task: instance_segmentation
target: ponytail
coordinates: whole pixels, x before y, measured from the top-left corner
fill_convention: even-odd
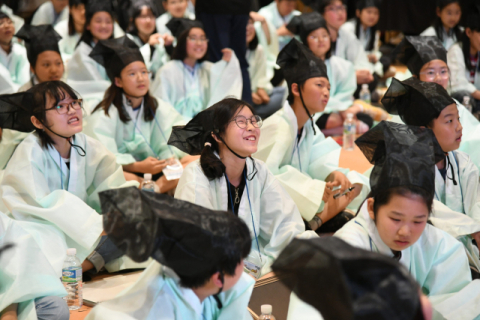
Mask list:
[[[218,152],[218,144],[212,136],[208,136],[200,157],[200,164],[203,171],[205,175],[209,180],[213,180],[222,177],[225,173],[226,168],[220,159],[214,152]]]

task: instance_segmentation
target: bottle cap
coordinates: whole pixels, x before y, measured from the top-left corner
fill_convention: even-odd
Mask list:
[[[362,84],[362,89],[364,90],[368,89],[368,84]]]
[[[261,313],[264,314],[271,314],[272,312],[272,306],[270,305],[261,305]]]
[[[346,115],[348,120],[352,120],[354,115],[351,113],[347,113],[347,115]]]
[[[67,254],[68,256],[72,256],[76,255],[77,250],[75,249],[77,248],[70,248],[68,249],[67,250]]]
[[[144,180],[152,180],[152,174],[148,173],[145,173],[144,176]]]

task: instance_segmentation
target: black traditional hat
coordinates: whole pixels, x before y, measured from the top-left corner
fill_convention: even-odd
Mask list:
[[[358,10],[362,10],[369,7],[375,7],[379,9],[380,9],[382,1],[380,0],[359,0],[356,6]]]
[[[408,67],[411,73],[418,76],[422,67],[429,62],[433,60],[441,60],[447,63],[447,52],[438,38],[433,36],[406,36],[398,46],[394,50],[392,53],[392,58],[397,59]]]
[[[54,29],[52,25],[41,25],[35,26],[24,24],[21,29],[17,32],[16,37],[24,40],[27,53],[27,57],[31,66],[35,66],[37,58],[39,54],[45,51],[54,51],[60,54],[58,43],[62,38]]]
[[[440,146],[432,130],[415,126],[410,126],[387,121],[382,121],[376,126],[358,138],[355,142],[364,154],[369,162],[375,165],[370,176],[370,184],[373,196],[381,190],[385,190],[389,188],[405,186],[415,186],[424,189],[428,194],[433,194],[435,189],[435,164],[444,159],[445,155]]]
[[[31,132],[35,130],[35,126],[31,123],[32,110],[34,103],[33,95],[29,92],[20,92],[20,93],[0,95],[0,128],[14,130],[22,132]]]
[[[122,70],[128,65],[133,62],[138,61],[144,62],[143,57],[136,43],[126,36],[121,36],[123,37],[112,39],[100,40],[90,53],[89,56],[101,65],[105,67],[108,76],[113,83],[115,77],[119,77]]]
[[[235,259],[236,257],[243,258],[247,256],[251,247],[251,239],[249,229],[241,219],[231,213],[220,211],[213,211],[186,201],[179,200],[163,194],[142,191],[137,188],[131,187],[105,191],[100,193],[100,197],[105,231],[118,248],[135,261],[139,262],[144,261],[151,257],[174,270],[180,276],[196,276],[212,270],[228,257]]]
[[[204,27],[201,21],[184,18],[172,18],[166,25],[167,27],[175,38],[179,38],[182,33],[195,27],[195,28],[199,28],[203,29]]]
[[[69,5],[70,7],[77,6],[83,4],[84,6],[87,0],[69,0]]]
[[[324,19],[320,13],[313,11],[315,12],[306,13],[293,17],[286,27],[292,33],[299,36],[304,44],[308,44],[305,42],[308,36],[311,32],[320,28],[324,28],[328,30],[326,23]]]
[[[9,15],[2,11],[0,11],[0,20],[6,18],[10,19],[11,21],[11,17]]]
[[[86,2],[85,15],[87,24],[92,18],[95,13],[100,12],[108,12],[113,18],[114,14],[114,10],[112,2],[112,0],[87,0]]]
[[[438,117],[444,108],[452,104],[456,103],[442,86],[436,83],[430,82],[424,82],[412,77],[401,82],[392,77],[392,82],[386,93],[381,101],[384,107],[389,114],[399,115],[405,124],[417,126],[428,126],[430,122]]]
[[[325,320],[365,320],[369,319],[408,320],[414,319],[417,314],[422,313],[419,294],[419,287],[406,268],[393,259],[379,253],[368,251],[353,247],[337,237],[328,237],[311,239],[294,239],[281,253],[273,264],[272,269],[285,285],[289,288],[302,300],[316,308]]]

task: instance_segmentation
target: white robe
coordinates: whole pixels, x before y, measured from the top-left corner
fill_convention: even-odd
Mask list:
[[[65,296],[66,292],[60,280],[58,275],[53,269],[34,236],[30,233],[33,223],[25,221],[17,221],[0,212],[0,248],[7,244],[14,244],[13,248],[2,252],[0,259],[0,280],[2,291],[0,294],[0,310],[3,310],[10,305],[14,303],[19,303],[18,310],[19,310],[18,319],[37,320],[34,299],[47,296]]]
[[[10,89],[8,92],[7,88],[0,87],[0,93],[13,93],[17,91],[19,87],[29,80],[30,76],[30,65],[28,61],[27,56],[26,49],[21,45],[13,41],[11,50],[8,54],[0,47],[0,65],[4,68],[0,68],[0,78],[5,78],[5,83],[10,83]]]
[[[228,63],[222,59],[214,64],[207,61],[195,64],[194,75],[187,70],[182,61],[176,60],[171,60],[158,70],[155,79],[150,88],[152,94],[171,104],[187,121],[194,117],[196,114],[228,96],[232,96],[240,99],[242,92],[242,80],[239,62],[233,52],[231,59]]]
[[[384,76],[383,68],[383,64],[379,61],[383,54],[379,51],[380,45],[380,31],[377,30],[375,34],[374,46],[372,50],[367,50],[367,47],[370,41],[371,37],[371,29],[364,30],[363,28],[360,28],[360,37],[357,37],[364,49],[367,55],[370,54],[374,54],[378,61],[373,65],[375,73],[376,73],[380,76]],[[356,35],[356,27],[357,23],[355,18],[352,20],[348,21],[341,26],[341,28]]]
[[[143,102],[136,118],[124,124],[120,119],[117,108],[113,105],[110,106],[107,116],[103,110],[95,111],[90,118],[89,126],[93,126],[86,131],[92,131],[92,136],[98,140],[111,152],[115,154],[117,163],[121,165],[127,165],[135,162],[144,160],[150,156],[156,158],[165,159],[175,156],[181,159],[185,154],[176,148],[167,145],[173,126],[185,124],[182,116],[167,103],[157,98],[158,105],[155,116],[157,118],[148,122],[144,120],[144,107]],[[129,115],[132,119],[133,112],[130,107],[125,107],[126,110],[130,109]]]
[[[450,47],[447,53],[447,63],[451,73],[450,78],[450,85],[449,92],[454,93],[460,91],[466,91],[470,93],[470,94],[477,90],[480,90],[480,72],[476,71],[475,76],[474,83],[469,82],[470,72],[467,68],[465,64],[463,52],[459,42]]]
[[[68,24],[68,19],[60,22],[54,27],[55,31],[63,38],[59,42],[59,47],[64,64],[66,65],[75,51],[75,48],[81,36],[81,34],[75,32],[73,35],[69,35]]]
[[[107,75],[105,68],[90,57],[89,55],[93,49],[91,46],[82,41],[79,44],[75,50],[71,58],[68,62],[66,66],[66,76],[67,80],[84,81],[96,81],[101,80],[106,81],[110,81]]]
[[[357,38],[355,34],[351,32],[346,29],[341,27],[338,32],[338,35],[336,43],[336,47],[332,54],[339,57],[352,62],[354,66],[355,70],[367,70],[373,73],[374,71],[374,67],[369,61],[361,42]]]
[[[54,26],[58,23],[64,20],[68,20],[69,14],[69,9],[68,4],[60,13],[56,20],[55,17],[55,13],[53,5],[51,1],[46,1],[39,7],[33,16],[31,23],[31,25],[38,26],[36,25],[50,24]]]
[[[137,36],[129,34],[126,35],[135,42],[140,49],[148,70],[155,74],[158,69],[162,66],[168,61],[169,61],[169,57],[165,50],[163,39],[160,39],[162,43],[155,45],[155,49],[152,56],[152,49],[148,43],[144,44],[141,39]]]
[[[171,14],[169,12],[165,12],[156,19],[156,27],[157,33],[164,35],[165,34],[172,35],[171,31],[166,26],[167,23],[173,18]],[[190,12],[186,9],[183,18],[192,19],[190,20],[195,20],[195,13]]]
[[[172,269],[161,265],[154,260],[136,282],[114,299],[97,305],[87,316],[86,320],[105,319],[132,320],[136,319],[155,320],[229,320],[233,319],[244,320],[250,320],[251,317],[247,309],[254,283],[254,279],[243,273],[238,282],[230,290],[220,293],[218,296],[223,305],[223,309],[218,309],[217,304],[212,295],[201,302],[192,289],[185,288],[180,285],[178,277]]]
[[[270,266],[284,248],[296,237],[308,238],[317,237],[316,233],[312,231],[305,231],[305,226],[295,204],[263,162],[255,159],[255,164],[258,171],[252,181],[247,180],[246,186],[239,204],[238,215],[248,225],[252,239],[252,251],[246,261],[253,263],[261,267],[261,276],[271,271]],[[228,195],[226,179],[222,177],[211,181],[205,176],[198,159],[186,167],[176,189],[175,198],[191,202],[213,210],[228,211]],[[251,173],[253,169],[253,162],[248,157],[247,162],[247,173]],[[259,253],[255,237],[256,233],[260,249]],[[257,258],[261,255],[261,261]]]
[[[270,80],[273,76],[273,68],[268,68],[267,64],[267,60],[266,53],[262,45],[258,44],[257,48],[253,51],[247,49],[246,59],[249,64],[248,72],[250,77],[251,87],[252,92],[256,92],[260,88],[264,89],[269,95],[273,88]]]
[[[353,64],[349,61],[336,56],[332,56],[324,61],[327,69],[327,73],[330,84],[330,97],[324,112],[330,113],[331,112],[337,112],[344,111],[352,105],[353,101],[353,95],[357,88],[356,76]]]
[[[452,30],[447,34],[443,28],[442,29],[442,33],[443,39],[442,44],[446,50],[449,50],[458,40]],[[437,37],[437,35],[434,27],[430,26],[419,35],[422,36],[433,36]],[[460,30],[463,32],[464,28],[460,26]]]
[[[258,145],[258,151],[252,156],[265,162],[265,163],[294,201],[304,219],[309,222],[317,212],[322,212],[324,204],[322,200],[327,176],[334,171],[344,172],[352,183],[359,183],[363,185],[361,194],[349,206],[355,211],[369,192],[369,181],[367,177],[356,172],[338,167],[341,148],[333,139],[325,137],[315,124],[316,135],[314,135],[310,120],[304,125],[300,139],[297,146],[297,118],[289,103],[285,102],[284,107],[264,121]]]
[[[434,308],[434,319],[477,319],[480,315],[480,280],[472,281],[467,258],[460,243],[444,231],[427,224],[420,238],[411,246],[403,251],[400,261],[410,272],[413,277],[419,284],[424,294],[428,296]],[[381,240],[374,222],[369,216],[366,202],[355,219],[350,221],[334,235],[344,240],[352,245],[363,249],[381,253],[393,258],[393,253],[387,245]]]
[[[275,34],[277,29],[284,25],[288,24],[294,16],[297,16],[301,14],[301,12],[297,10],[292,11],[288,16],[282,17],[278,11],[277,4],[274,0],[273,2],[266,6],[261,8],[258,12],[261,15],[272,25],[273,25],[275,29]],[[294,37],[288,36],[278,36],[279,50],[280,50]]]
[[[103,229],[102,216],[98,214],[100,210],[99,192],[114,188],[125,187],[139,184],[134,182],[126,182],[121,168],[115,161],[114,155],[107,151],[99,142],[80,133],[75,135],[74,143],[83,147],[86,152],[86,157],[81,157],[73,147],[70,153],[70,167],[75,169],[70,170],[55,148],[51,147],[44,149],[40,144],[40,139],[33,133],[20,143],[5,170],[3,179],[0,184],[0,210],[8,214],[15,219],[30,222],[31,228],[36,231],[35,237],[41,249],[48,259],[57,275],[61,276],[61,269],[66,256],[66,248],[77,248],[77,257],[82,261],[95,249]]]

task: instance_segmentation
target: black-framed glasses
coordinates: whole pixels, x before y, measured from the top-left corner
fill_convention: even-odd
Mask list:
[[[235,122],[239,128],[244,129],[247,127],[248,121],[250,121],[252,125],[256,128],[261,128],[262,124],[263,126],[263,121],[261,117],[257,115],[255,115],[250,118],[247,119],[245,116],[237,116],[232,120],[230,121],[235,121]]]
[[[62,115],[67,114],[70,108],[74,109],[75,110],[79,110],[81,109],[83,105],[83,100],[81,99],[77,99],[79,100],[74,100],[70,103],[60,103],[56,106],[45,110],[47,111],[52,110],[56,110],[58,114]]]

